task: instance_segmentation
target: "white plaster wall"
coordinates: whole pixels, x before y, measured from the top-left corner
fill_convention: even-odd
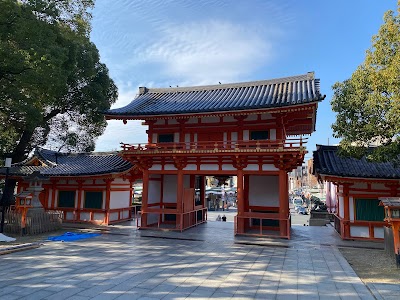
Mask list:
[[[200,166],[200,170],[218,170],[219,168],[220,167],[216,164],[203,164],[201,165]]]
[[[227,140],[227,134],[225,131],[223,134],[223,141],[226,142]],[[225,144],[226,146],[226,143]]]
[[[251,171],[258,171],[259,169],[259,165],[257,164],[248,164],[248,166],[242,170]]]
[[[369,228],[364,226],[350,226],[350,235],[353,237],[360,237],[369,238]]]
[[[162,170],[162,165],[154,165],[150,168],[148,169],[150,170]]]
[[[95,180],[95,184],[104,184],[105,183],[104,180],[100,179],[96,179],[98,180]]]
[[[164,175],[163,190],[163,202],[166,203],[176,203],[177,201],[176,197],[177,191],[177,176],[175,175]]]
[[[167,120],[168,124],[174,125],[179,124],[176,119],[169,119]]]
[[[273,119],[272,115],[269,113],[264,113],[266,114],[262,114],[261,117],[262,120]]]
[[[129,211],[125,210],[124,210],[122,214],[123,218],[125,219],[129,217]]]
[[[118,220],[119,213],[117,212],[112,212],[114,213],[110,213],[109,216],[109,221],[113,221]]]
[[[270,129],[269,134],[270,135],[269,139],[272,140],[276,140],[276,129]]]
[[[158,119],[155,124],[156,125],[165,125],[165,121],[167,120],[164,119]]]
[[[223,119],[224,122],[236,122],[236,119],[232,116],[224,116]]]
[[[189,118],[189,121],[188,119],[187,124],[195,124],[199,121],[198,120],[197,118]]]
[[[174,141],[175,143],[179,143],[179,133],[174,133]]]
[[[160,194],[161,186],[161,181],[157,180],[158,181],[153,180],[149,180],[148,197],[148,202],[149,204],[156,203],[160,202],[161,196],[160,198],[161,192]]]
[[[147,214],[147,223],[150,224],[158,223],[158,214],[150,213],[151,214]]]
[[[266,206],[279,207],[279,176],[269,176],[249,175],[249,204],[256,206]]]
[[[165,164],[164,169],[165,170],[177,170],[177,168],[172,164]]]
[[[350,189],[354,188],[365,189],[367,188],[367,183],[361,182],[356,182],[358,183],[354,183],[350,188]]]
[[[218,118],[220,117],[204,117],[206,118],[202,118],[201,121],[203,123],[218,123],[220,119]]]
[[[125,208],[130,206],[131,204],[131,200],[129,199],[130,193],[129,191],[111,191],[110,194],[110,209],[119,208]]]
[[[280,170],[273,165],[271,164],[265,164],[263,165],[262,166],[262,170],[265,171],[275,171]]]
[[[246,119],[246,121],[253,121],[257,120],[257,117],[259,117],[255,114],[251,114],[253,115],[249,115]]]
[[[66,212],[66,220],[74,220],[74,213],[72,212]],[[82,212],[81,215],[82,216]],[[80,218],[82,219],[82,217]]]
[[[235,166],[234,168],[233,165],[229,164],[223,164],[222,166],[222,170],[229,170],[233,171],[231,170],[236,170]]]
[[[90,213],[88,212],[81,212],[80,215],[80,219],[84,221],[90,221]]]
[[[248,141],[249,139],[249,130],[244,130],[243,133],[243,139],[244,141]]]
[[[232,132],[231,135],[231,140],[233,141],[237,141],[238,139],[238,133],[236,132]]]
[[[384,236],[384,229],[381,227],[374,227],[374,237],[377,238],[382,238],[383,240]]]
[[[344,216],[344,198],[341,196],[339,196],[339,216],[343,218]]]
[[[158,134],[154,133],[152,135],[152,143],[157,143],[157,135]]]
[[[94,213],[93,216],[93,220],[96,221],[104,221],[105,215],[104,213]]]
[[[185,135],[185,141],[186,143],[190,143],[190,135],[191,134],[187,133]]]
[[[115,183],[120,184],[128,182],[127,181],[121,178],[115,178],[112,183],[113,184]]]
[[[183,169],[186,170],[197,170],[197,165],[193,164],[189,164]]]
[[[350,196],[349,199],[349,215],[351,216],[349,216],[351,221],[354,221],[354,204],[353,197]]]
[[[194,142],[197,142],[198,141],[197,134],[196,132],[194,135]]]

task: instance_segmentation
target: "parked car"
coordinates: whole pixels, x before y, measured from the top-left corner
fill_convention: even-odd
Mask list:
[[[299,207],[297,211],[298,214],[308,215],[308,209],[305,207]]]

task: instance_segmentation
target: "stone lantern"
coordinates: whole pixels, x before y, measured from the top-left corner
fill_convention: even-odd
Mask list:
[[[25,181],[29,183],[29,187],[24,191],[30,192],[30,193],[32,197],[30,203],[30,207],[29,211],[42,211],[44,210],[39,198],[40,193],[45,189],[42,186],[44,182],[48,181],[47,177],[40,174],[41,173],[37,171],[24,178]]]
[[[397,267],[400,267],[400,197],[388,197],[384,198],[379,198],[380,202],[379,206],[384,206],[385,212],[385,220],[391,228],[393,235],[393,239],[387,240],[386,233],[385,234],[385,247],[393,243],[393,245],[396,261]]]

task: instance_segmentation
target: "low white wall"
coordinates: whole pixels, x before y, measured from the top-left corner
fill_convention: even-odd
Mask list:
[[[119,213],[117,212],[112,212],[114,213],[110,213],[109,216],[109,221],[114,221],[118,220]]]
[[[279,207],[279,176],[269,176],[249,175],[249,205],[254,206],[266,206]]]
[[[384,229],[381,227],[374,227],[374,237],[377,238],[382,238],[383,240],[384,236]]]
[[[74,213],[72,212],[66,212],[65,217],[66,215],[66,220],[74,220]]]
[[[369,238],[369,228],[364,226],[350,226],[350,235],[353,237],[358,237]]]

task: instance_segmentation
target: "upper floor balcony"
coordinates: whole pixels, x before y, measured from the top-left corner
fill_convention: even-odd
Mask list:
[[[184,142],[136,144],[132,144],[120,143],[124,154],[140,155],[161,154],[201,154],[212,153],[216,154],[255,153],[297,153],[295,152],[305,153],[306,151],[305,145],[307,141],[307,138],[290,138],[283,140],[265,140],[219,141],[186,142]]]

